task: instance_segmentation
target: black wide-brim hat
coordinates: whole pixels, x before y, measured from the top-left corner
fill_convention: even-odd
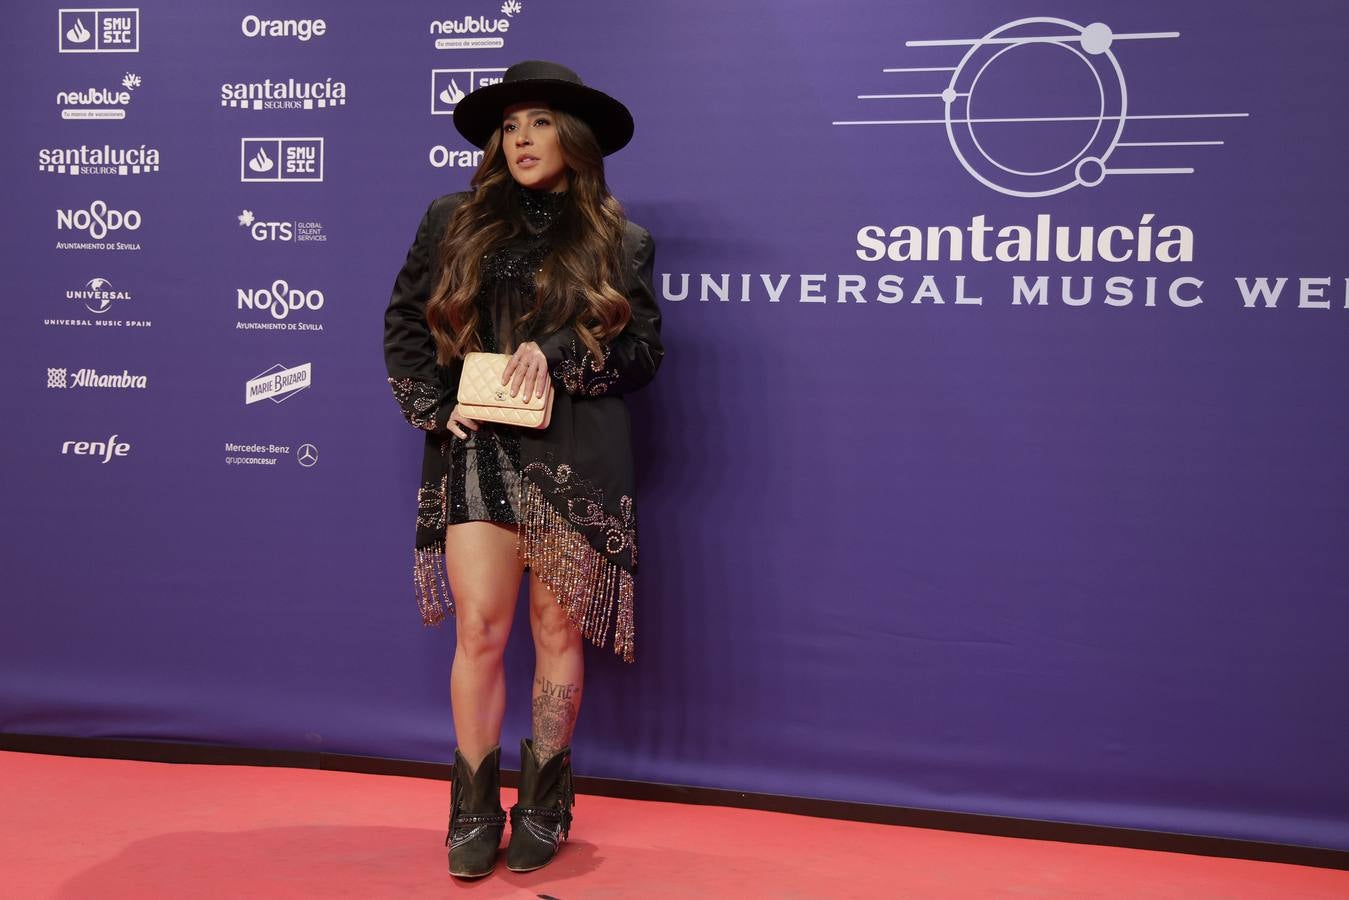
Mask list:
[[[613,153],[627,145],[634,133],[634,122],[626,106],[611,96],[585,85],[574,71],[557,63],[539,60],[528,60],[514,64],[507,69],[501,81],[472,91],[456,104],[453,116],[455,127],[472,145],[483,148],[494,130],[501,128],[504,110],[515,103],[537,100],[576,116],[586,122],[594,133],[604,156]]]

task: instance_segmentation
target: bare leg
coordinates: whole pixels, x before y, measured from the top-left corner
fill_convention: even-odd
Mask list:
[[[515,527],[477,521],[450,525],[446,534],[446,564],[449,584],[456,608],[456,646],[451,675],[451,700],[457,744],[470,766],[476,769],[489,750],[499,743],[506,700],[503,655],[511,627],[524,563],[517,555]]]
[[[539,762],[544,763],[559,750],[570,744],[580,707],[584,672],[583,637],[569,621],[551,592],[530,569],[530,595],[531,625],[536,651],[536,668],[533,692],[532,716],[534,752]]]

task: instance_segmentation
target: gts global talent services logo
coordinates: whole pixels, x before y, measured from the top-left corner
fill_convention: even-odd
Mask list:
[[[141,86],[142,80],[140,75],[128,72],[121,79],[120,88],[88,87],[81,90],[65,90],[57,93],[56,101],[61,113],[61,118],[68,120],[124,120],[127,113],[126,108],[132,100],[132,92]]]
[[[139,51],[139,8],[60,8],[58,12],[58,48],[60,53],[135,53]]]
[[[468,68],[464,69],[432,69],[432,95],[431,114],[436,115],[452,115],[456,104],[473,90],[500,82],[506,70],[501,68]]]
[[[243,227],[255,242],[288,242],[303,243],[326,242],[327,235],[321,222],[311,220],[295,221],[275,221],[258,218],[252,210],[245,209],[236,217],[239,226]]]
[[[322,182],[324,170],[324,137],[280,137],[258,138],[241,138],[241,181],[245,183],[312,182]]]
[[[464,15],[457,18],[436,20],[431,23],[429,30],[434,39],[434,45],[437,50],[498,49],[504,47],[506,34],[522,12],[521,0],[504,0],[499,7],[500,16],[480,15]]]

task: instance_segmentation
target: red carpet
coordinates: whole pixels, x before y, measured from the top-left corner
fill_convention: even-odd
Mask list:
[[[2,896],[9,898],[155,898],[442,897],[461,890],[479,897],[699,897],[941,897],[1320,898],[1349,898],[1349,872],[1249,861],[953,833],[733,809],[578,796],[571,838],[551,865],[530,874],[509,873],[501,856],[495,873],[475,882],[459,882],[448,876],[443,843],[450,784],[423,779],[276,768],[168,764],[0,752]],[[506,789],[502,804],[514,802],[514,791]]]

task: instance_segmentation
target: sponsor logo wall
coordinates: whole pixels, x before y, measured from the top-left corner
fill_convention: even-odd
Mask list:
[[[10,135],[1,149],[11,183],[5,265],[16,287],[1,309],[15,376],[8,421],[26,434],[11,476],[21,521],[18,594],[46,599],[13,612],[33,648],[0,642],[0,694],[41,674],[3,668],[39,653],[127,691],[166,682],[148,640],[192,650],[192,697],[238,691],[217,707],[163,695],[78,731],[156,734],[140,716],[174,709],[184,736],[234,734],[246,745],[443,760],[451,737],[441,691],[425,679],[449,660],[444,632],[420,632],[407,575],[424,434],[403,422],[384,381],[379,332],[391,284],[431,198],[464,189],[483,156],[452,128],[456,105],[522,59],[556,57],[633,107],[636,138],[605,165],[609,187],[658,245],[653,281],[668,351],[656,383],[632,397],[643,565],[636,591],[646,663],[620,672],[597,654],[590,704],[625,711],[585,732],[600,777],[661,780],[659,705],[633,705],[627,692],[691,698],[678,778],[714,787],[794,795],[819,754],[775,709],[830,723],[846,736],[827,763],[828,798],[1333,846],[1337,769],[1243,740],[1230,723],[1254,721],[1347,756],[1344,736],[1268,706],[1343,678],[1345,535],[1349,287],[1339,212],[1349,201],[1337,154],[1349,132],[1338,95],[1348,76],[1349,14],[1334,4],[1035,3],[794,5],[444,2],[221,5],[159,1],[128,7],[13,6]],[[1223,803],[1186,795],[1184,822],[1169,807],[1176,784],[1236,784]],[[819,664],[801,676],[759,641],[768,630]],[[46,535],[96,534],[80,567]],[[98,607],[72,631],[69,597]],[[106,653],[82,637],[124,627]],[[372,647],[368,664],[348,652],[353,630]],[[527,733],[527,711],[511,705],[506,728]],[[706,704],[710,684],[745,688]],[[172,616],[150,604],[173,586]],[[844,688],[855,708],[884,714],[837,713]],[[374,694],[401,699],[372,713]]]

